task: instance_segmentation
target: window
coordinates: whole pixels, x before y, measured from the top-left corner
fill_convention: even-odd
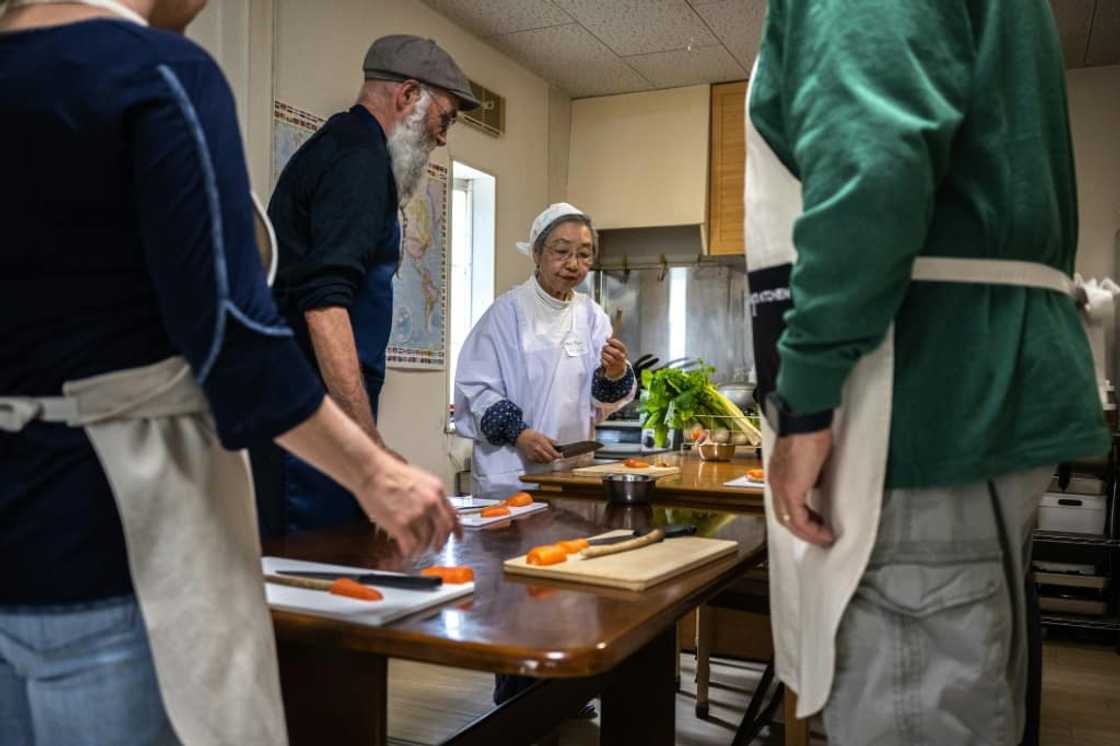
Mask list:
[[[494,300],[495,180],[493,176],[458,162],[453,162],[452,174],[453,178],[451,213],[451,267],[449,281],[449,402],[454,403],[454,381],[459,354],[469,332]]]

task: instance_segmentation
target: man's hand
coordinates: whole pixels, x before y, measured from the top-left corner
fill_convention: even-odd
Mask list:
[[[316,467],[352,492],[368,516],[394,538],[403,557],[415,556],[427,550],[441,548],[451,532],[460,533],[458,515],[446,500],[443,484],[437,477],[402,463],[375,445],[371,438],[327,396],[314,415],[276,439],[278,444]]]
[[[624,342],[612,336],[601,349],[601,364],[607,377],[612,380],[620,379],[626,372],[627,360],[627,349]]]
[[[818,432],[786,436],[777,439],[774,451],[769,462],[767,477],[772,493],[776,519],[798,538],[815,545],[825,547],[830,546],[835,538],[833,533],[820,514],[810,508],[807,502],[810,490],[817,484],[821,471],[831,452],[833,440],[830,427]]]
[[[462,535],[457,513],[447,500],[442,482],[436,476],[409,466],[385,453],[379,455],[377,462],[354,494],[371,520],[384,529],[396,540],[403,555],[413,556],[429,549],[442,548],[451,534]]]
[[[556,442],[536,430],[526,429],[517,437],[516,446],[529,461],[534,463],[547,464],[563,457],[556,448]]]

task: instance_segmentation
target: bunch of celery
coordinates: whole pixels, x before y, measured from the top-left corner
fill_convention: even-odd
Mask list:
[[[761,444],[761,434],[742,411],[718,391],[708,378],[715,368],[702,366],[694,370],[665,369],[642,372],[643,389],[640,402],[643,426],[654,430],[656,446],[663,447],[667,443],[669,430],[684,429],[695,422],[710,430],[725,426],[728,430],[746,433],[751,445]]]

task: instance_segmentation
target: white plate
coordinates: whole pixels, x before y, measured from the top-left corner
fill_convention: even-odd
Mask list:
[[[502,501],[495,499],[475,498],[469,495],[464,496],[454,496],[449,498],[450,505],[459,511],[464,511],[477,510],[481,508],[491,506],[499,503]]]
[[[723,486],[737,488],[764,488],[766,482],[752,479],[749,476],[745,475],[738,478],[725,482]]]
[[[460,521],[463,527],[468,528],[481,528],[513,519],[528,514],[546,510],[548,507],[548,503],[534,502],[527,506],[510,508],[510,515],[506,516],[500,516],[489,518],[484,518],[478,513],[470,513],[460,516]]]

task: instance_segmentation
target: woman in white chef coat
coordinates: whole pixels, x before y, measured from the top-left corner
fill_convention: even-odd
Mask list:
[[[614,336],[607,315],[588,295],[574,291],[585,279],[597,251],[597,235],[588,216],[570,204],[552,204],[533,221],[529,243],[518,243],[518,249],[531,255],[537,268],[528,280],[499,297],[471,331],[459,356],[455,385],[455,425],[461,435],[473,439],[472,486],[475,496],[504,497],[525,488],[519,477],[525,473],[549,470],[561,457],[556,444],[590,440],[595,423],[634,399],[636,378],[628,362],[626,346]]]

